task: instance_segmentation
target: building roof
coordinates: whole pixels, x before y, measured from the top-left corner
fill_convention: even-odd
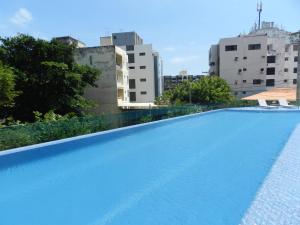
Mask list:
[[[296,99],[296,88],[274,88],[267,91],[261,92],[257,94],[242,98],[244,100],[256,100],[260,99],[271,100],[286,99],[290,101],[295,101]]]

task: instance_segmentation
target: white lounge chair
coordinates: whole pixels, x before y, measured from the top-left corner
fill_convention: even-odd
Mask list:
[[[286,99],[279,99],[278,102],[279,100],[279,104],[281,107],[288,108],[297,108],[297,106],[293,105],[289,105]]]
[[[268,105],[265,99],[258,99],[259,106],[265,108],[276,108],[276,106],[274,106]]]

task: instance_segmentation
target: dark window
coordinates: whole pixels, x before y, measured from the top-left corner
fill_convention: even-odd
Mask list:
[[[275,84],[275,80],[273,79],[267,79],[266,82],[266,86],[271,87],[269,86],[274,86]]]
[[[244,80],[243,79],[243,83],[246,83],[248,81]]]
[[[297,84],[297,79],[293,79],[293,84]]]
[[[297,73],[297,67],[295,67],[293,71],[295,73]]]
[[[286,84],[288,80],[286,79],[284,81]]]
[[[270,75],[275,75],[275,67],[269,67],[271,68],[267,68],[267,73],[265,74]]]
[[[134,63],[135,62],[135,58],[133,53],[129,53],[131,54],[128,54],[128,63]]]
[[[260,85],[261,84],[261,80],[259,79],[254,79],[253,82],[254,85]]]
[[[243,71],[247,71],[247,68],[243,68]]]
[[[135,79],[129,79],[129,88],[131,89],[135,89],[136,88]]]
[[[141,95],[146,95],[148,93],[145,91],[141,91],[141,93],[140,91]]]
[[[140,82],[146,82],[146,78],[142,78],[141,77]]]
[[[117,39],[117,37],[115,36],[113,36],[113,39]]]
[[[130,92],[129,95],[131,103],[132,101],[136,101],[136,92]]]
[[[211,66],[215,66],[215,62],[212,62],[208,65]]]
[[[145,56],[147,54],[145,52],[141,52],[140,54],[139,52],[139,56]]]
[[[244,91],[241,93],[245,94],[248,92]]]
[[[93,59],[91,54],[89,57],[90,66],[91,65],[93,65]]]
[[[246,56],[242,58],[245,60],[248,58]]]
[[[238,95],[238,92],[234,92],[234,95]]]
[[[267,56],[267,63],[275,63],[276,61],[276,56]]]
[[[140,66],[140,69],[146,69],[146,66]]]
[[[126,51],[133,51],[134,49],[134,45],[127,45],[126,47]]]
[[[285,57],[285,61],[288,61],[290,59],[287,57]]]
[[[264,70],[264,68],[261,68],[260,71],[263,72]]]
[[[284,68],[284,72],[288,72],[288,68]]]
[[[234,60],[237,61],[238,61],[238,57],[235,57]]]
[[[299,45],[293,45],[293,51],[298,51],[299,47]]]
[[[261,49],[261,44],[249,44],[248,46],[248,50],[257,50]]]
[[[133,66],[131,66],[127,68],[131,69],[135,69],[135,67]]]
[[[238,70],[239,75],[242,71],[242,69],[238,69]]]
[[[297,56],[295,57],[294,58],[294,62],[298,62],[298,56]]]
[[[226,46],[225,47],[225,51],[237,51],[237,45],[228,45]]]

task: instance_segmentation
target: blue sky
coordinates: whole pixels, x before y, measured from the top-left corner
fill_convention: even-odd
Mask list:
[[[0,12],[0,36],[11,36],[19,32],[46,39],[50,39],[55,36],[71,35],[91,46],[99,45],[99,37],[115,32],[126,31],[136,31],[141,35],[145,43],[152,43],[155,50],[159,51],[164,62],[164,74],[176,75],[181,69],[186,69],[191,74],[200,74],[208,69],[208,50],[211,44],[217,43],[220,38],[234,36],[244,32],[248,32],[250,28],[258,18],[256,10],[257,0],[136,0],[88,0],[84,1],[72,0],[53,0],[49,1],[27,0],[0,0],[1,5]],[[262,20],[273,21],[277,24],[282,25],[287,31],[295,31],[300,30],[300,0],[263,0],[263,7]]]

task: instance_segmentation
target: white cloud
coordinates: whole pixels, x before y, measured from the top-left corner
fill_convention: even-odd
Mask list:
[[[175,48],[173,47],[166,47],[162,49],[167,52],[171,52],[175,51]]]
[[[180,64],[189,62],[199,59],[199,56],[193,55],[184,57],[180,56],[174,57],[171,59],[171,63],[174,64]]]
[[[24,8],[20,8],[14,15],[11,19],[11,22],[19,26],[22,26],[26,24],[27,23],[31,22],[33,18],[31,12]]]

